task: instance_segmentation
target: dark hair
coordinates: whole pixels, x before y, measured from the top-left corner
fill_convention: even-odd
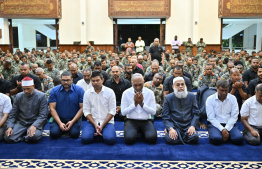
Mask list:
[[[70,76],[72,79],[72,74],[68,71],[64,71],[61,75],[61,79],[62,77],[63,76]]]
[[[101,66],[101,61],[97,60],[96,62],[95,60],[94,66]]]
[[[88,68],[86,68],[82,70],[82,74],[84,72],[91,72],[92,74],[92,70]]]
[[[228,58],[224,58],[223,63],[223,64],[227,64],[229,59]]]
[[[96,70],[92,72],[91,78],[99,76],[102,80],[103,78],[103,76],[100,71]]]
[[[205,67],[210,66],[212,66],[213,69],[213,65],[209,63],[207,63]]]
[[[20,59],[24,58],[29,59],[24,55],[20,57],[22,58]]]
[[[50,59],[46,61],[46,64],[52,64],[54,62]]]
[[[127,63],[126,65],[125,63],[125,68],[128,66],[133,66],[129,63]]]
[[[28,65],[29,67],[29,64],[28,63],[24,63],[24,62],[19,65],[22,66]]]
[[[183,73],[183,67],[181,66],[176,65],[173,70],[173,72],[176,70],[182,70]]]
[[[53,80],[54,85],[56,86],[60,84],[61,84],[61,78],[59,77],[55,77]]]
[[[259,60],[258,58],[254,57],[251,59],[251,62],[256,59]]]
[[[11,61],[9,60],[4,60],[5,64],[9,66],[10,64],[11,66]]]
[[[219,88],[220,87],[225,88],[229,88],[229,82],[227,80],[221,79],[222,80],[218,80],[216,84],[216,87]]]
[[[68,62],[73,62],[73,60],[68,60]]]
[[[106,59],[106,56],[105,55],[101,55],[101,59]]]

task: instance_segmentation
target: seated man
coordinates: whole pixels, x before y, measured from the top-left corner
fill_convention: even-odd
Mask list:
[[[98,71],[94,71],[91,76],[91,80],[93,87],[89,90],[85,92],[84,96],[83,107],[84,115],[88,120],[87,124],[83,130],[81,136],[81,140],[83,144],[88,144],[92,142],[94,137],[98,135],[103,136],[104,142],[110,145],[114,144],[116,140],[116,135],[114,125],[114,116],[116,113],[116,101],[115,94],[113,90],[103,85],[104,80],[102,74]]]
[[[150,81],[152,81],[155,74],[160,72],[159,69],[160,69],[158,60],[153,60],[151,66],[151,71],[150,72],[146,74],[144,78],[145,82]],[[163,83],[165,79],[165,75],[163,75],[163,81],[162,81]]]
[[[84,90],[85,91],[90,90],[88,89],[92,88],[91,79],[92,72],[91,69],[83,69],[82,73],[83,77],[83,79],[79,80],[76,85],[81,86]]]
[[[124,129],[124,139],[126,144],[132,144],[135,142],[138,131],[141,131],[145,138],[146,142],[151,143],[155,143],[157,139],[157,133],[152,120],[151,116],[156,114],[156,110],[155,97],[153,91],[150,90],[146,88],[143,88],[144,84],[144,80],[142,75],[138,73],[135,73],[132,77],[132,87],[126,90],[123,94],[121,102],[121,107],[122,115],[127,117],[125,118],[127,118],[125,122]]]
[[[0,141],[2,141],[4,136],[6,126],[5,125],[6,122],[8,118],[9,113],[11,112],[12,106],[10,97],[9,97],[6,95],[2,93],[0,93],[0,99],[1,97],[0,102]]]
[[[22,81],[22,85],[23,92],[21,92],[17,95],[7,121],[7,129],[6,134],[4,138],[6,142],[10,143],[14,143],[22,141],[31,142],[39,142],[42,137],[42,132],[46,123],[48,114],[48,106],[47,101],[45,97],[45,94],[34,89],[34,83],[33,79],[29,77],[25,77]]]
[[[41,68],[37,68],[35,71],[35,75],[40,79],[42,88],[42,90],[45,94],[50,88],[51,90],[54,86],[53,79],[50,77],[46,75],[45,74],[44,70]]]
[[[204,85],[208,86],[209,87],[215,87],[216,85],[217,80],[221,79],[218,77],[219,76],[213,73],[213,68],[211,64],[207,64],[205,67],[205,72],[203,74],[199,75],[198,86],[198,90]]]
[[[238,118],[239,110],[236,97],[229,93],[228,94],[229,86],[229,82],[225,80],[219,80],[216,85],[217,87],[217,91],[214,95],[209,96],[206,102],[206,111],[208,119],[208,124],[209,142],[216,145],[221,144],[224,140],[224,142],[230,139],[233,144],[242,144],[243,142],[243,137],[238,128],[235,124]]]
[[[196,99],[194,94],[190,92],[187,92],[186,86],[183,77],[177,77],[173,79],[174,93],[171,93],[166,96],[163,106],[163,113],[162,117],[164,125],[168,132],[165,135],[165,139],[168,144],[177,144],[184,143],[193,144],[197,143],[199,139],[198,134],[196,130],[196,127],[198,123],[199,117],[199,111]]]
[[[241,114],[241,122],[242,122],[244,126],[243,135],[245,140],[248,144],[255,145],[260,145],[261,140],[260,137],[262,134],[262,116],[261,112],[262,106],[262,84],[258,84],[255,89],[255,95],[251,97],[247,100],[244,103],[240,112]]]
[[[144,87],[146,87],[153,91],[155,96],[156,106],[156,115],[154,116],[158,117],[162,117],[162,111],[163,99],[164,101],[163,96],[163,84],[162,86],[163,78],[163,74],[159,73],[156,73],[153,78],[153,81],[149,81],[144,84]]]
[[[50,125],[50,137],[54,139],[59,138],[63,133],[68,132],[69,132],[70,137],[74,138],[78,138],[80,134],[81,126],[81,117],[83,113],[83,98],[84,92],[83,88],[74,84],[73,85],[73,80],[72,75],[70,72],[66,71],[61,74],[61,80],[62,84],[55,87],[51,90],[49,97],[49,104],[51,115],[54,119],[56,121],[53,121]]]

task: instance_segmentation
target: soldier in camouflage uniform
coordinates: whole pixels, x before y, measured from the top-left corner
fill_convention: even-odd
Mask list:
[[[163,84],[162,86],[163,77],[160,73],[156,73],[153,78],[153,81],[149,81],[144,84],[144,87],[146,87],[153,91],[155,96],[156,106],[156,115],[154,116],[158,117],[162,117],[162,107],[164,99],[163,98]]]
[[[212,57],[210,57],[209,59],[208,57],[207,63],[211,64],[213,67],[213,73],[217,75],[218,76],[219,76],[223,73],[221,69],[216,65],[216,58]],[[202,74],[203,72],[204,74],[205,68],[207,66],[203,66]]]
[[[85,60],[84,56],[81,56],[80,59],[79,65],[80,64],[79,70],[80,68],[81,72],[84,68],[85,70],[85,66],[87,65],[87,62]]]
[[[228,62],[227,65],[227,71],[222,75],[221,73],[221,79],[223,80],[227,80],[227,82],[230,78],[230,71],[233,67],[234,69],[234,63],[232,62]]]
[[[205,42],[203,42],[203,38],[200,38],[200,42],[199,40],[196,45],[197,49],[197,53],[199,54],[203,51],[206,46]]]
[[[20,66],[20,64],[23,62],[19,59],[18,55],[14,55],[14,61],[12,63],[13,66],[18,69]]]
[[[194,72],[196,68],[192,63],[192,59],[193,58],[190,57],[186,58],[186,64],[184,66],[184,71],[190,74],[192,78],[193,76],[194,78]]]
[[[198,89],[199,89],[204,85],[208,86],[209,87],[216,87],[216,82],[220,79],[217,75],[213,73],[213,66],[211,64],[207,64],[205,68],[205,73],[201,74],[199,77],[198,85]]]
[[[1,71],[2,75],[4,78],[6,80],[10,82],[13,78],[15,76],[19,73],[18,72],[16,68],[12,66],[11,60],[9,59],[8,59],[4,61],[3,64],[3,69]]]
[[[56,63],[58,64],[54,66],[59,70],[63,70],[67,68],[67,63],[68,61],[66,57],[65,53],[62,53],[61,58],[59,62]]]
[[[33,64],[31,67],[31,69],[30,74],[31,74],[35,75],[35,71],[38,67],[38,64]]]
[[[42,89],[42,90],[45,94],[47,91],[47,90],[52,89],[54,87],[53,80],[52,78],[46,75],[44,75],[44,70],[41,68],[37,68],[35,72],[36,72],[36,76],[38,76],[39,80],[40,78]]]
[[[152,71],[151,66],[149,66],[150,67],[147,67],[145,75],[146,74],[147,74]],[[162,67],[159,67],[159,73],[164,73],[164,71]]]
[[[189,39],[188,37],[188,41],[185,43],[186,51],[186,52],[190,52],[191,55],[192,53],[193,44],[190,37]]]
[[[170,65],[170,63],[171,59],[169,54],[165,53],[165,57],[163,67],[164,72],[166,70],[167,70]]]
[[[194,77],[192,77],[193,84],[192,85],[194,89],[197,89],[198,87],[198,78],[201,73],[202,68],[199,64],[198,66],[198,60],[194,58],[193,61],[193,65],[194,65],[196,69],[194,71]]]
[[[44,69],[45,75],[46,75],[52,78],[53,79],[56,77],[60,76],[60,71],[56,69],[53,67],[53,63],[52,60],[47,60],[46,63],[47,67],[48,68]]]
[[[61,84],[61,78],[59,77],[57,77],[53,79],[54,88],[56,86],[57,86]],[[52,89],[53,88],[51,88],[47,90],[45,94],[46,94],[46,99],[49,100],[49,96]]]
[[[173,58],[177,57],[177,53],[176,55],[174,48],[171,53],[172,54],[168,54],[170,55],[170,59],[175,59]]]

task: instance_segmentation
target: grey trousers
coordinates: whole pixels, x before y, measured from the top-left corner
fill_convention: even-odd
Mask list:
[[[254,146],[260,145],[261,140],[260,137],[262,134],[262,127],[258,127],[254,126],[251,125],[251,127],[258,131],[258,132],[260,136],[259,137],[255,137],[250,133],[252,132],[250,132],[245,128],[243,131],[243,136],[246,142],[251,145],[256,145]]]
[[[20,122],[16,122],[13,128],[13,132],[11,136],[7,137],[6,134],[4,137],[5,141],[9,143],[16,143],[22,141],[30,142],[35,143],[39,142],[41,140],[42,136],[42,134],[44,126],[40,129],[37,128],[34,136],[30,137],[28,135],[28,131],[31,126],[23,126]]]
[[[190,136],[189,135],[187,132],[188,131],[182,132],[181,132],[176,129],[175,129],[178,135],[176,140],[171,139],[169,136],[169,132],[166,133],[164,138],[167,143],[170,144],[180,144],[184,142],[184,143],[189,144],[194,144],[198,143],[199,139],[198,133],[196,130],[196,134],[194,134]],[[183,141],[183,142],[181,141],[182,139]]]

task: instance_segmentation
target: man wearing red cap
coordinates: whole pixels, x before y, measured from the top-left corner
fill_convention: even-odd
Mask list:
[[[46,123],[47,119],[48,111],[48,106],[47,101],[45,97],[45,94],[41,92],[34,89],[35,85],[33,79],[29,77],[24,77],[21,84],[22,86],[23,92],[18,93],[14,102],[13,107],[6,123],[7,125],[7,129],[4,138],[6,142],[10,143],[14,143],[22,141],[31,142],[39,142],[42,137],[42,132]]]

